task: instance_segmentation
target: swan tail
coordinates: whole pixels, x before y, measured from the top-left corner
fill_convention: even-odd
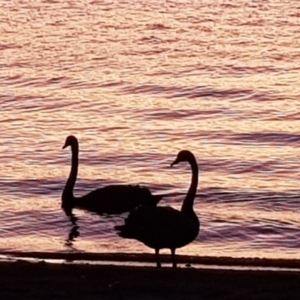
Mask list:
[[[139,196],[141,200],[140,204],[145,205],[156,206],[163,197],[163,195],[153,195],[149,189],[145,187],[138,187],[139,189],[138,196]]]
[[[155,205],[157,205],[163,197],[162,195],[153,195],[153,201]]]
[[[131,212],[125,220],[125,224],[121,225],[118,225],[114,227],[120,237],[131,239],[138,239],[138,238],[145,227],[146,226],[145,221],[147,222],[147,215],[152,212],[155,207],[147,206],[143,206],[143,205],[138,207],[131,211]]]

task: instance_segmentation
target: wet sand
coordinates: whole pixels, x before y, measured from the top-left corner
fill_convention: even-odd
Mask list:
[[[208,269],[180,268],[175,270],[166,266],[160,269],[152,267],[117,266],[108,264],[104,265],[80,264],[57,264],[42,262],[31,262],[19,260],[14,262],[0,262],[0,299],[6,300],[13,299],[40,299],[47,300],[82,299],[89,300],[112,299],[120,300],[145,299],[149,300],[160,299],[190,300],[209,299],[260,299],[264,300],[273,299],[300,299],[300,272],[291,270],[281,271],[234,270]]]

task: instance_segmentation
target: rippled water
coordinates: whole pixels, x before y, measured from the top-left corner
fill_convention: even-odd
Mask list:
[[[299,80],[300,36],[300,6],[296,0],[244,1],[240,0],[164,1],[157,0],[141,1],[38,1],[33,2],[0,0],[1,41],[0,72],[0,106],[1,110],[0,157],[0,251],[35,251],[138,252],[153,252],[142,244],[131,240],[121,240],[112,229],[114,225],[121,224],[124,216],[107,218],[75,210],[80,234],[73,243],[66,242],[72,225],[60,207],[60,196],[70,169],[70,149],[62,149],[66,135],[75,134],[80,143],[80,167],[75,194],[81,195],[92,189],[112,183],[139,183],[149,186],[154,194],[168,194],[160,204],[179,208],[190,181],[190,168],[182,164],[172,169],[168,167],[180,149],[189,149],[196,155],[200,170],[200,184],[194,207],[201,220],[201,231],[196,241],[177,252],[181,254],[299,258],[300,238],[299,162],[300,128]]]

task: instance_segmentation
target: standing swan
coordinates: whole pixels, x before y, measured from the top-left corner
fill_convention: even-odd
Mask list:
[[[156,206],[162,197],[153,195],[151,193],[147,188],[138,186],[126,185],[112,185],[97,189],[81,197],[74,197],[73,191],[77,177],[79,160],[78,161],[79,149],[78,139],[74,136],[70,135],[66,139],[63,149],[69,146],[71,147],[72,155],[72,161],[70,174],[63,191],[62,196],[62,207],[67,214],[70,215],[74,207],[83,209],[101,214],[118,214],[129,211],[140,205]]]
[[[198,236],[200,223],[193,209],[193,205],[198,183],[198,166],[194,156],[189,150],[183,150],[178,153],[176,160],[170,165],[172,166],[180,162],[187,161],[191,165],[192,173],[192,180],[187,194],[184,200],[180,211],[169,207],[141,207],[131,212],[125,221],[125,225],[115,226],[115,228],[120,236],[124,238],[135,239],[143,243],[149,247],[155,249],[157,267],[161,266],[159,259],[159,250],[165,248],[171,249],[173,267],[176,268],[175,250],[192,242]]]

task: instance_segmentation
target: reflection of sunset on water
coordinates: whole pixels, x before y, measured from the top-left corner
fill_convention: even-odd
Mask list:
[[[68,3],[38,1],[29,5],[0,0],[1,6],[0,19],[3,25],[1,33],[0,86],[1,125],[0,144],[0,251],[12,250],[65,251],[71,250],[64,244],[72,225],[60,208],[61,193],[70,170],[71,153],[61,149],[67,135],[73,134],[77,136],[80,145],[78,179],[75,186],[75,195],[82,195],[98,187],[116,183],[145,184],[154,193],[174,195],[163,199],[160,204],[179,208],[188,188],[191,176],[189,167],[184,164],[170,169],[170,164],[180,149],[188,149],[196,155],[200,171],[198,195],[195,201],[195,209],[201,220],[200,234],[195,242],[178,251],[179,254],[275,257],[299,257],[299,198],[299,104],[299,71],[295,63],[298,57],[299,23],[296,1],[285,3],[275,0],[254,5],[240,0],[236,2],[178,1],[174,4],[155,0],[130,2],[116,1],[112,3],[79,1]],[[121,240],[113,230],[114,226],[123,222],[123,217],[103,218],[76,210],[80,235],[73,244],[75,250],[95,252],[152,252],[148,248],[134,241]]]

